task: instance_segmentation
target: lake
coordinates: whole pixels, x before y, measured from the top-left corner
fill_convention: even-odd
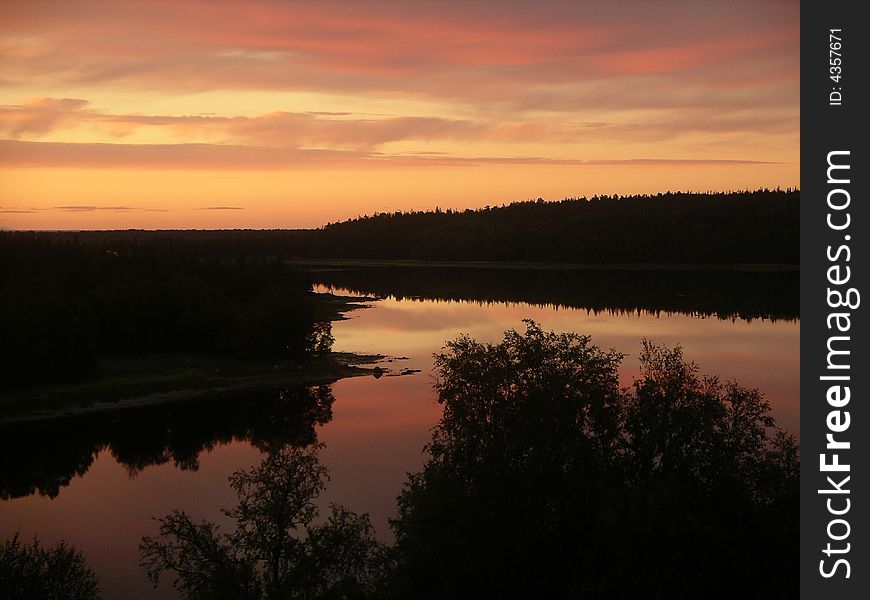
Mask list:
[[[332,324],[336,350],[391,356],[380,366],[397,373],[405,369],[420,371],[403,376],[360,377],[338,381],[330,389],[278,391],[203,401],[194,406],[163,407],[136,412],[20,427],[6,431],[3,486],[5,500],[0,501],[0,534],[5,540],[19,530],[26,541],[36,534],[48,545],[61,538],[83,551],[98,575],[105,598],[171,598],[168,579],[155,592],[137,565],[139,537],[157,532],[153,518],[180,508],[197,519],[221,520],[220,510],[235,500],[226,476],[259,461],[259,440],[276,433],[301,445],[317,439],[327,444],[321,455],[332,476],[320,503],[338,502],[371,515],[381,539],[390,540],[388,522],[407,472],[418,471],[426,460],[422,450],[441,414],[432,389],[433,354],[462,332],[480,340],[499,341],[507,328],[522,329],[522,319],[534,319],[545,329],[589,334],[594,344],[623,352],[622,385],[629,385],[636,374],[642,338],[683,347],[687,358],[698,363],[702,371],[763,391],[779,424],[797,436],[799,429],[799,317],[796,272],[687,272],[446,269],[412,267],[356,269],[320,268],[311,271],[319,292],[374,294],[382,298]]]

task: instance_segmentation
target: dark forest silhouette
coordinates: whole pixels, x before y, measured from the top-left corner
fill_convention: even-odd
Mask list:
[[[412,300],[419,298],[429,300],[491,302],[522,302],[540,305],[585,309],[597,313],[681,313],[701,317],[716,317],[722,319],[799,319],[799,271],[669,270],[555,269],[398,266],[366,267],[313,267],[309,276],[314,282],[349,290],[353,293]]]
[[[593,263],[676,263],[709,264],[765,263],[799,264],[799,190],[759,190],[748,192],[716,193],[675,193],[629,196],[600,196],[556,202],[534,201],[512,203],[507,206],[461,211],[433,211],[381,214],[328,225],[317,231],[301,232],[293,252],[302,257],[331,257],[465,261],[527,261]]]
[[[303,358],[319,347],[324,329],[318,325],[317,308],[309,283],[301,272],[266,256],[238,256],[229,248],[208,255],[182,237],[90,243],[64,237],[27,233],[0,234],[0,327],[4,333],[0,346],[0,389],[48,381],[80,378],[92,370],[98,356],[140,356],[155,353],[192,353],[243,358]]]
[[[405,259],[449,261],[516,261],[574,263],[704,264],[799,264],[799,190],[762,189],[753,191],[705,193],[671,192],[653,195],[603,196],[555,201],[527,201],[480,209],[395,212],[360,217],[308,230],[151,231],[146,230],[20,233],[0,235],[0,256],[5,244],[25,238],[94,245],[113,250],[118,245],[156,244],[182,254],[249,260],[278,260],[292,258]]]

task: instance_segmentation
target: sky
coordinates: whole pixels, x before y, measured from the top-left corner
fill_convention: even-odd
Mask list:
[[[492,206],[540,197],[549,200],[593,195],[799,187],[799,2],[788,0],[519,2],[515,1],[323,2],[3,1],[0,5],[0,229],[231,228],[306,228],[377,212]]]

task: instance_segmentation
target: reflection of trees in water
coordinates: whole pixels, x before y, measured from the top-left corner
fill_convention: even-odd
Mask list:
[[[317,283],[348,289],[354,292],[382,296],[395,296],[400,299],[459,300],[483,302],[521,302],[540,305],[586,309],[594,312],[623,313],[683,313],[698,316],[714,316],[724,319],[799,319],[799,273],[794,271],[754,272],[750,271],[600,270],[564,269],[505,269],[442,267],[354,267],[318,269],[310,274]]]
[[[107,448],[132,476],[149,466],[171,462],[181,469],[197,469],[200,452],[234,440],[247,440],[263,452],[277,442],[304,445],[313,443],[316,438],[314,427],[331,419],[333,398],[330,385],[310,388],[302,387],[277,391],[263,390],[193,402],[178,402],[96,414],[5,425],[0,433],[0,498],[21,497],[36,493],[53,497],[76,476],[86,473],[99,451]]]
[[[398,499],[398,517],[392,523],[397,543],[388,549],[374,541],[369,520],[337,506],[322,525],[315,524],[313,499],[322,491],[325,472],[317,460],[317,448],[274,447],[260,465],[229,478],[240,503],[224,513],[236,522],[233,532],[221,534],[211,522],[196,523],[178,511],[160,519],[160,537],[142,539],[142,565],[154,582],[168,571],[186,598],[575,598],[779,597],[796,593],[799,457],[795,441],[776,427],[760,392],[699,374],[696,365],[685,361],[680,348],[669,349],[644,341],[641,374],[631,388],[620,388],[617,373],[623,355],[595,347],[586,335],[546,333],[530,321],[525,332],[508,331],[500,344],[482,344],[465,336],[451,342],[435,359],[439,377],[435,385],[444,412],[428,447],[429,459],[421,473],[411,475]]]
[[[317,524],[318,510],[315,501],[324,488],[329,475],[318,459],[319,444],[301,448],[288,446],[273,446],[259,465],[235,473],[228,479],[238,498],[237,506],[222,511],[233,521],[234,529],[224,534],[216,524],[207,521],[195,522],[185,513],[177,511],[158,519],[160,536],[143,538],[140,544],[141,564],[155,587],[162,575],[167,573],[184,599],[231,598],[236,600],[310,598],[365,598],[372,593],[385,565],[385,547],[376,541],[368,514],[358,515],[343,507],[333,504],[324,522]]]

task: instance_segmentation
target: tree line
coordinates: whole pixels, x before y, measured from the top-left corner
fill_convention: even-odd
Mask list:
[[[478,209],[413,211],[381,213],[328,224],[318,229],[198,231],[112,231],[40,233],[40,237],[100,244],[158,242],[170,244],[181,252],[275,260],[291,258],[406,259],[437,261],[515,261],[583,263],[700,264],[725,265],[751,263],[799,265],[799,189],[760,189],[749,191],[696,193],[670,192],[651,195],[598,196],[549,201],[540,199]]]
[[[332,224],[294,239],[294,253],[301,257],[341,257],[375,259],[406,259],[463,261],[533,261],[589,263],[682,263],[705,264],[765,263],[799,264],[799,190],[762,189],[753,191],[706,193],[671,192],[653,195],[603,196],[546,202],[541,199],[476,210],[401,212],[379,214]]]
[[[0,388],[82,377],[92,369],[98,357],[108,355],[145,355],[151,353],[197,353],[251,358],[268,357],[303,358],[319,343],[316,307],[306,275],[266,255],[240,255],[224,240],[207,249],[181,236],[153,237],[145,239],[83,239],[76,235],[6,232],[0,236],[0,327],[3,333],[0,345]]]

